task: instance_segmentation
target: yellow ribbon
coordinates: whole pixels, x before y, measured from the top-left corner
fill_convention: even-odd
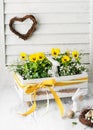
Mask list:
[[[36,93],[34,93],[34,102],[31,108],[26,112],[22,114],[20,114],[18,115],[26,116],[34,112],[36,108]]]
[[[74,84],[78,84],[82,82],[84,82],[88,80],[88,77],[82,78],[77,79],[68,81],[57,82],[53,79],[45,80],[41,83],[37,84],[27,84],[23,85],[18,78],[16,74],[14,74],[14,77],[19,87],[23,89],[26,94],[34,94],[34,102],[31,108],[26,112],[20,115],[25,116],[26,116],[34,112],[36,108],[36,94],[37,90],[39,90],[41,88],[48,88],[53,96],[54,96],[54,98],[59,108],[61,116],[65,115],[64,114],[64,107],[62,102],[61,101],[61,100],[57,94],[52,87],[54,87],[55,85],[55,87],[59,86],[63,87],[61,86],[66,86]]]

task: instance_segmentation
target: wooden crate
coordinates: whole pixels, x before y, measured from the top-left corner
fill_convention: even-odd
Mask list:
[[[79,83],[69,85],[65,86],[57,86],[55,87],[54,85],[54,90],[56,91],[60,98],[69,97],[73,96],[73,95],[78,88],[80,88],[84,90],[84,95],[86,95],[88,91],[88,75],[85,71],[84,73],[72,76],[67,76],[55,77],[57,78],[53,77],[52,77],[53,80],[53,78],[57,81],[55,82],[64,82],[73,81],[71,80],[76,81],[78,78],[78,80],[82,78],[82,79],[85,78],[86,78],[86,80]],[[25,93],[23,89],[21,88],[20,87],[16,81],[15,79],[15,83],[14,85],[22,101],[30,101],[32,100],[33,102],[33,96],[34,95],[30,94],[29,95]],[[53,99],[53,95],[50,92],[48,88],[42,88],[37,91],[37,96],[36,100],[46,100],[47,96],[47,94],[49,95],[49,99]],[[47,79],[51,79],[51,78],[47,78],[35,79],[27,80],[23,80],[21,76],[17,75],[17,77],[21,83],[21,84],[25,85],[26,84],[35,83],[39,83]]]

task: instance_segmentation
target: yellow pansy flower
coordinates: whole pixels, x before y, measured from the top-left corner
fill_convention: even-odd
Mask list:
[[[29,55],[29,61],[36,62],[38,59],[37,54],[33,54]]]
[[[62,58],[62,63],[65,63],[69,61],[70,59],[70,57],[66,55],[65,54]]]
[[[70,56],[70,51],[68,50],[66,50],[66,55],[69,56]]]
[[[60,53],[60,49],[58,48],[52,48],[51,52],[52,56],[57,57]]]
[[[26,60],[27,58],[27,54],[23,52],[21,52],[20,55],[20,59],[22,60]]]
[[[79,56],[79,52],[75,50],[75,51],[72,52],[72,55],[76,60]]]
[[[37,53],[38,60],[44,60],[45,56],[46,55],[42,52],[38,52],[40,53]]]

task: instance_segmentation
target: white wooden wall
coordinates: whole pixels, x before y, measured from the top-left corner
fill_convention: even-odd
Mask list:
[[[23,51],[27,53],[31,53],[39,51],[42,51],[49,52],[52,47],[59,47],[63,52],[67,49],[72,49],[70,50],[76,49],[80,51],[84,54],[82,61],[84,63],[88,66],[90,62],[89,58],[90,54],[90,0],[4,0],[4,19],[5,17],[4,24],[4,32],[5,42],[4,40],[5,46],[5,57],[6,65],[13,63],[13,62],[19,54],[19,53]],[[17,16],[21,17],[22,16],[26,15],[28,14],[32,14],[37,18],[38,24],[37,30],[34,32],[33,36],[29,39],[25,41],[19,38],[10,31],[9,26],[9,22],[11,18]],[[25,31],[29,28],[30,24],[30,22],[28,21],[24,23],[15,23],[16,29],[20,30],[24,32]]]

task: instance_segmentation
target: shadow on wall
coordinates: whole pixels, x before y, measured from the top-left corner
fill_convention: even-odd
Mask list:
[[[10,87],[12,83],[13,86],[13,80],[11,74],[11,72],[10,74],[8,70],[4,65],[4,61],[3,50],[3,46],[4,45],[0,44],[0,88],[4,87],[7,88],[5,87]]]
[[[13,84],[13,79],[11,74],[8,70],[7,68],[3,67],[0,66],[0,88],[5,87],[11,87]]]

